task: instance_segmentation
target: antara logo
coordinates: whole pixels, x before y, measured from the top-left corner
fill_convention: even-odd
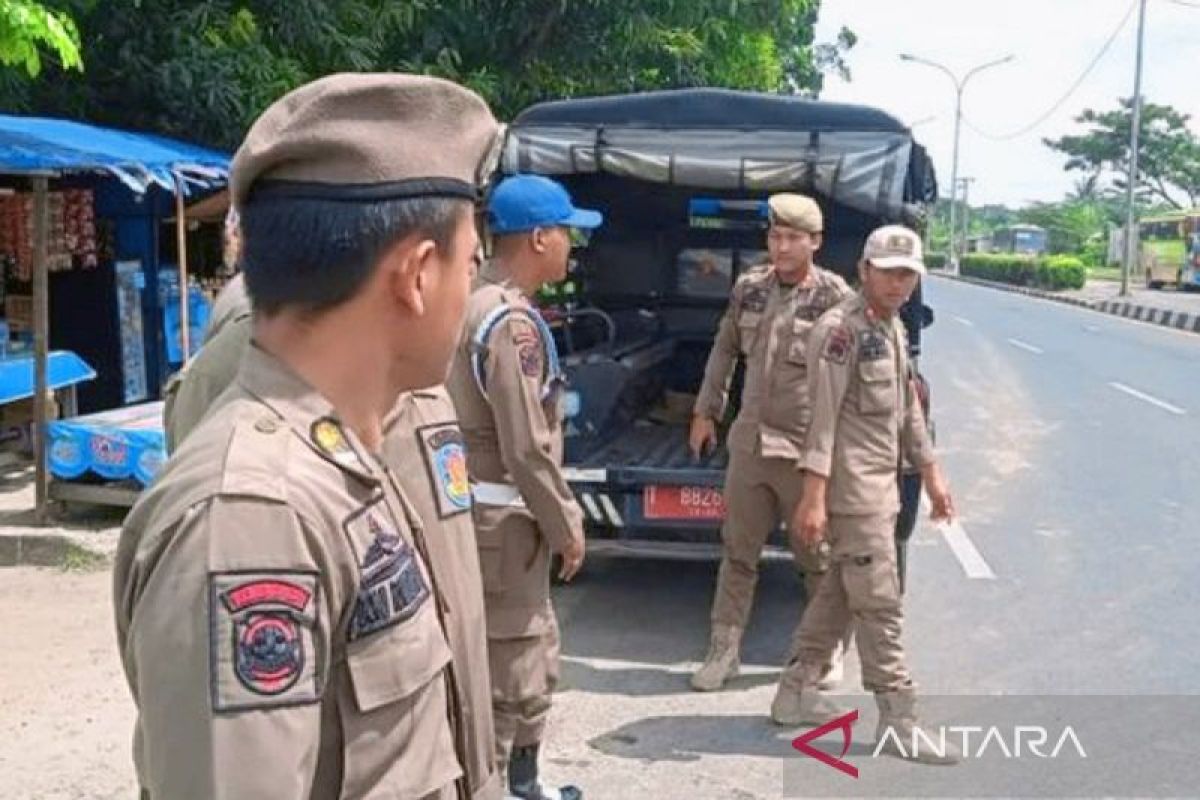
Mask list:
[[[1044,726],[1015,726],[1007,737],[1000,727],[960,726],[941,726],[927,729],[921,726],[914,726],[907,741],[894,727],[887,726],[870,756],[877,759],[881,753],[898,755],[904,758],[913,757],[921,751],[945,757],[950,742],[957,744],[964,758],[981,759],[990,752],[1001,754],[1006,759],[1029,757],[1057,759],[1064,750],[1072,750],[1080,758],[1089,758],[1073,727],[1067,725],[1055,739]],[[853,710],[794,739],[791,744],[798,752],[815,759],[853,778],[859,778],[859,769],[844,760],[852,741],[852,727],[859,717],[859,711]],[[835,730],[842,731],[842,748],[838,757],[812,746],[814,741]]]
[[[843,760],[849,750],[852,738],[852,726],[858,720],[859,714],[857,708],[792,740],[792,746],[802,754],[809,756],[854,778],[859,778],[859,769]],[[811,742],[834,730],[841,729],[843,736],[843,745],[841,753],[837,758],[810,745]]]

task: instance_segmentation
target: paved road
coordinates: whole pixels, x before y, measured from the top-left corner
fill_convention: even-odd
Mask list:
[[[789,742],[799,731],[782,731],[765,720],[780,659],[798,614],[798,582],[785,562],[767,565],[745,651],[745,673],[727,692],[698,696],[687,689],[687,675],[703,652],[714,564],[594,559],[580,581],[557,592],[564,633],[563,684],[546,753],[548,774],[573,777],[586,787],[589,800],[640,798],[718,800],[804,796],[1193,795],[1200,782],[1192,734],[1199,727],[1197,611],[1200,606],[1200,505],[1193,498],[1200,474],[1200,338],[1052,303],[948,281],[933,281],[928,292],[939,319],[928,335],[923,368],[933,384],[940,447],[963,515],[953,536],[922,523],[914,542],[906,632],[913,670],[938,719],[958,724],[1043,724],[1055,742],[1062,725],[1074,725],[1089,759],[1035,761],[986,758],[947,771],[870,757],[875,710],[850,671],[844,699],[862,712],[847,759],[862,770],[857,780],[797,754]],[[106,575],[72,576],[50,571],[10,570],[0,574],[0,797],[127,797],[129,708],[112,645]],[[839,755],[836,735],[821,746]]]

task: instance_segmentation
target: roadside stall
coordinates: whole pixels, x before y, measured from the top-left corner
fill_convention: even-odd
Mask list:
[[[158,136],[121,131],[64,120],[0,115],[0,257],[3,261],[4,323],[0,327],[0,347],[16,356],[6,369],[15,391],[4,388],[5,369],[0,368],[0,402],[29,386],[37,516],[44,520],[50,499],[127,504],[153,477],[161,460],[160,389],[168,374],[194,351],[207,309],[201,291],[189,277],[186,199],[224,185],[229,170],[227,155]],[[161,261],[160,226],[173,215],[176,237],[174,264]],[[78,387],[78,398],[66,396],[62,403],[65,419],[53,422],[54,388]]]

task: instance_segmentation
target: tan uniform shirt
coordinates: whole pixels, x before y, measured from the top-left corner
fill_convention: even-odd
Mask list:
[[[918,469],[935,461],[916,390],[910,377],[905,330],[898,316],[879,321],[870,312],[862,295],[850,298],[824,316],[813,331],[809,356],[809,390],[812,400],[812,421],[806,442],[805,469],[829,478],[827,500],[829,513],[847,515],[896,513],[900,507],[897,480],[902,456]]]
[[[741,409],[729,435],[729,448],[765,457],[790,459],[799,462],[810,415],[806,359],[809,336],[817,318],[852,293],[846,283],[836,274],[814,265],[803,285],[791,286],[781,283],[773,267],[766,265],[747,270],[736,282],[707,362],[702,386],[694,411],[715,420],[723,417],[737,357],[745,359],[745,379]]]
[[[138,711],[135,758],[140,785],[152,799],[454,797],[461,774],[453,732],[461,724],[446,688],[451,651],[439,619],[440,591],[428,571],[422,532],[390,472],[336,421],[329,403],[271,356],[253,348],[245,356],[237,381],[215,415],[192,434],[126,520],[114,566],[114,600],[120,653]]]
[[[179,446],[184,436],[195,428],[213,406],[216,399],[233,384],[243,355],[249,347],[253,330],[252,317],[245,315],[227,322],[203,347],[171,384],[165,394],[163,421],[168,453],[173,453]]]
[[[565,549],[575,531],[582,531],[582,514],[562,471],[562,419],[559,386],[546,386],[549,373],[538,326],[522,313],[509,313],[493,328],[486,342],[484,362],[487,397],[478,388],[471,363],[472,347],[481,324],[492,310],[503,303],[516,308],[531,308],[528,301],[516,286],[496,281],[489,266],[477,281],[468,305],[464,335],[447,386],[457,408],[466,443],[472,480],[514,485],[552,548]]]
[[[454,656],[454,684],[465,727],[459,737],[460,760],[465,766],[474,800],[495,800],[504,796],[494,757],[495,741],[481,572],[471,509],[471,498],[464,444],[453,404],[445,390],[439,387],[405,394],[387,423],[383,457],[396,474],[428,532],[426,539],[430,560],[443,591],[446,626]]]

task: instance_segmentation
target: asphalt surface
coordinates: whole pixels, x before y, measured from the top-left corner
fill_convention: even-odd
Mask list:
[[[577,778],[596,797],[967,796],[1193,796],[1200,781],[1191,759],[1179,761],[1180,743],[1161,732],[1142,731],[1136,755],[1124,738],[1135,722],[1163,713],[1171,728],[1199,725],[1197,615],[1200,604],[1200,503],[1193,498],[1200,478],[1200,343],[1195,337],[1058,304],[936,279],[927,292],[939,318],[927,335],[922,368],[932,384],[939,447],[962,517],[953,536],[922,522],[912,547],[905,639],[912,669],[931,710],[964,724],[1042,724],[1075,725],[1090,758],[1085,775],[1078,762],[980,759],[949,770],[871,758],[875,712],[851,668],[843,690],[861,712],[848,758],[862,768],[856,780],[800,755],[789,744],[798,731],[781,731],[766,719],[780,660],[799,611],[798,584],[786,563],[766,568],[743,656],[747,674],[717,696],[690,693],[686,677],[705,650],[708,605],[716,565],[618,560],[594,562],[580,583],[558,593],[564,632],[564,691],[557,710],[551,771]],[[1167,768],[1192,772],[1182,783],[1162,783]]]
[[[1196,637],[1200,590],[1200,504],[1193,497],[1200,474],[1200,337],[980,287],[933,279],[927,293],[939,319],[927,333],[922,368],[932,384],[939,447],[962,517],[950,531],[920,523],[911,550],[905,637],[911,667],[926,702],[928,722],[996,731],[1007,746],[981,749],[977,732],[966,763],[954,768],[925,767],[873,755],[875,705],[859,688],[856,661],[850,662],[840,699],[860,713],[845,760],[860,772],[856,779],[796,751],[790,742],[803,731],[779,729],[766,719],[781,659],[800,612],[799,583],[787,562],[765,565],[754,617],[743,650],[743,673],[725,692],[692,693],[686,679],[704,652],[715,563],[593,558],[578,581],[555,591],[563,630],[562,680],[543,757],[546,778],[580,783],[590,800],[649,798],[708,800],[796,797],[919,797],[1196,796],[1200,778],[1193,735],[1200,726],[1200,648]],[[130,734],[132,710],[113,644],[108,575],[0,569],[0,797],[20,798],[111,798],[131,796]],[[1070,726],[1086,756],[1069,744],[1053,759],[1011,753],[1016,726],[1044,727],[1051,751]],[[836,731],[814,742],[825,753],[843,755]]]

